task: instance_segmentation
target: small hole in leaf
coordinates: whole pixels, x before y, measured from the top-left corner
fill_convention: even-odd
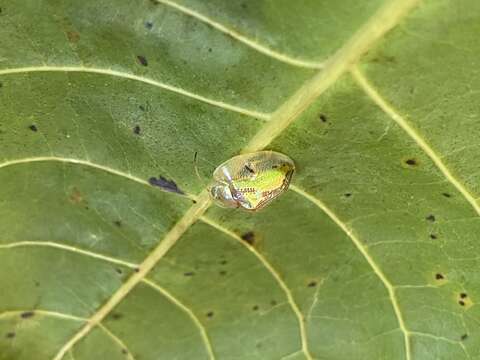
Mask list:
[[[458,302],[460,306],[465,306],[465,302],[463,300],[459,300]]]
[[[38,130],[37,126],[34,124],[33,124],[29,126],[29,129],[34,132],[37,132]]]
[[[434,215],[432,214],[429,215],[425,218],[426,220],[431,222],[435,222],[436,219]]]
[[[327,115],[321,114],[319,116],[320,121],[323,121],[321,122],[326,123],[328,120],[326,116]]]
[[[437,235],[433,234],[430,234],[430,238],[434,240],[437,239]]]
[[[443,195],[443,196],[447,198],[450,198],[451,196],[451,194],[445,192],[441,194]]]
[[[435,275],[435,279],[437,280],[441,280],[445,279],[444,275],[440,273],[438,273]]]
[[[460,298],[464,299],[468,297],[469,296],[465,293],[460,293]]]

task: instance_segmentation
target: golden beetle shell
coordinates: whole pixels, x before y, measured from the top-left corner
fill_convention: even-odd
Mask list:
[[[216,204],[222,207],[242,208],[248,211],[256,211],[263,208],[288,189],[295,167],[294,163],[287,155],[272,151],[260,151],[254,153],[244,154],[236,156],[219,165],[213,173],[214,183],[210,190],[211,197]]]

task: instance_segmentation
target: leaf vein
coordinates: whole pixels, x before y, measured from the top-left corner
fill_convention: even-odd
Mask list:
[[[184,304],[165,289],[153,281],[152,281],[145,278],[141,281],[151,287],[160,293],[170,301],[178,307],[189,316],[196,326],[200,332],[203,341],[210,359],[215,360],[215,356],[213,350],[213,348],[205,327],[203,325],[193,311]]]
[[[350,238],[353,243],[363,256],[374,272],[384,285],[387,291],[401,330],[404,336],[405,346],[405,354],[407,360],[411,360],[411,354],[409,332],[405,324],[395,292],[395,288],[382,271],[373,258],[368,252],[367,248],[346,224],[324,203],[319,199],[294,185],[290,185],[291,189],[311,202],[323,211],[335,224],[339,226],[342,231]]]
[[[51,66],[46,65],[42,66],[37,66],[6,69],[0,70],[0,75],[19,74],[25,73],[44,72],[87,73],[98,74],[123,78],[131,80],[138,81],[164,89],[211,105],[258,119],[265,120],[269,120],[270,115],[266,113],[251,110],[202,96],[178,87],[145,77],[111,69],[94,68],[79,66]]]
[[[454,175],[442,160],[442,159],[418,131],[388,103],[361,72],[357,67],[352,67],[351,72],[354,78],[360,86],[376,105],[381,109],[407,133],[426,154],[450,183],[459,191],[476,212],[480,216],[480,206],[473,195],[469,191],[464,184],[454,176]]]
[[[176,3],[176,2],[168,0],[156,0],[157,2],[167,6],[173,8],[186,15],[194,18],[237,40],[253,49],[278,61],[286,63],[294,66],[313,69],[323,69],[323,63],[293,57],[270,48],[256,41],[251,39],[235,30],[212,19],[207,16],[202,14],[197,11]]]
[[[83,255],[97,259],[135,269],[138,267],[138,264],[133,263],[105,255],[82,249],[72,246],[49,241],[21,241],[5,244],[0,244],[0,249],[12,249],[22,247],[49,247],[58,249]]]
[[[305,325],[304,317],[294,299],[292,292],[288,287],[281,277],[281,276],[262,254],[257,251],[254,247],[248,245],[236,234],[210,219],[204,216],[199,219],[214,228],[222,232],[238,241],[243,246],[252,253],[269,272],[286,295],[287,300],[298,321],[302,346],[302,350],[307,358],[307,359],[311,360],[312,358],[308,348],[308,340]]]

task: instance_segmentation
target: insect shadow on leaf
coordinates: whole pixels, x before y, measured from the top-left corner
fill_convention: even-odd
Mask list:
[[[169,180],[165,178],[162,176],[158,177],[160,178],[152,177],[149,180],[150,185],[154,186],[159,187],[163,190],[169,192],[185,195],[183,191],[179,189],[177,185],[173,180]]]

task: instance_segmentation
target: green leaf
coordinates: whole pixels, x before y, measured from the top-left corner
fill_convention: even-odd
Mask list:
[[[378,0],[296,1],[155,0],[121,1],[25,0],[0,3],[0,360],[38,360],[279,359],[288,360],[339,359],[480,359],[480,278],[478,137],[480,130],[478,92],[480,84],[479,59],[480,3],[472,0]],[[293,158],[298,168],[289,191],[257,214],[212,206],[206,187],[216,166],[238,153],[272,148]],[[203,181],[195,176],[194,153]]]

